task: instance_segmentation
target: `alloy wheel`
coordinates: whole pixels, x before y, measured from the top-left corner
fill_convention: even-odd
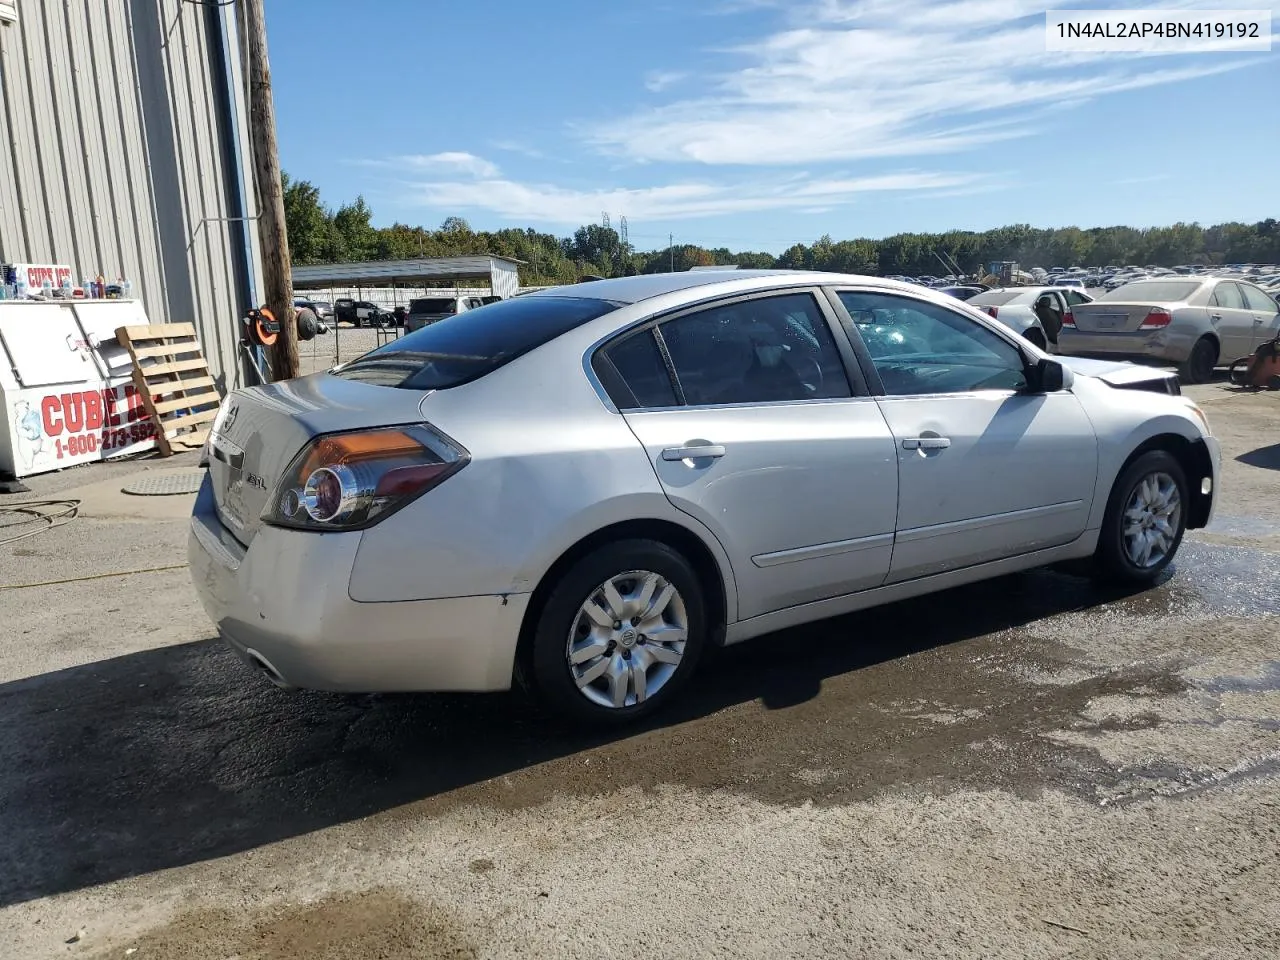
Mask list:
[[[655,696],[674,676],[682,661],[688,634],[688,616],[683,598],[671,582],[652,571],[629,571],[615,575],[595,589],[580,607],[568,634],[565,659],[578,690],[593,703],[613,710],[633,706]]]
[[[1122,533],[1125,553],[1129,561],[1140,569],[1149,569],[1161,563],[1173,549],[1180,525],[1182,504],[1178,486],[1172,476],[1163,472],[1156,472],[1148,475],[1139,482],[1131,493],[1122,517]]]

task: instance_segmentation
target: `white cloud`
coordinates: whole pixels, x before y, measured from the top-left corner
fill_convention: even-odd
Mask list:
[[[609,153],[637,161],[697,162],[714,165],[777,165],[940,154],[961,151],[1029,134],[1037,114],[1065,101],[1080,102],[1123,91],[1179,82],[1259,62],[1243,55],[1184,57],[1171,66],[1168,56],[1048,53],[1045,49],[1045,3],[1020,0],[813,0],[792,5],[781,14],[789,25],[751,44],[723,51],[741,61],[739,68],[700,83],[713,92],[578,128],[586,140]],[[1194,5],[1186,0],[1126,0],[1124,7],[1159,9]]]
[[[675,220],[763,210],[828,207],[853,201],[862,194],[893,191],[906,193],[963,188],[976,182],[972,175],[931,172],[901,172],[876,176],[812,178],[799,176],[741,183],[687,182],[640,188],[577,189],[548,184],[526,184],[503,179],[432,181],[405,184],[410,199],[424,206],[455,211],[478,209],[493,212],[513,220],[573,224],[596,221],[602,210],[625,211],[629,219],[641,221]]]
[[[660,92],[678,83],[686,78],[687,73],[680,71],[668,71],[658,70],[650,72],[645,78],[645,87],[652,92]]]
[[[491,162],[468,152],[453,151],[426,155],[403,155],[390,158],[384,161],[372,161],[376,164],[443,174],[459,174],[476,177],[497,177],[500,171],[498,167]]]

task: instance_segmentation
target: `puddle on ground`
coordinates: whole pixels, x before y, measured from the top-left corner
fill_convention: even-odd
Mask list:
[[[368,957],[383,960],[460,960],[477,956],[448,913],[386,890],[331,896],[307,905],[283,905],[250,914],[224,909],[200,909],[181,912],[163,926],[91,954],[97,960],[127,956],[171,960],[337,960]]]

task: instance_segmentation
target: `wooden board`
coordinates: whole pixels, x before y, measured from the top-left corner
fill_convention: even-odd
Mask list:
[[[132,379],[156,428],[157,446],[162,456],[172,455],[175,447],[200,447],[207,437],[210,424],[216,417],[221,398],[197,340],[194,324],[127,325],[116,330],[117,340],[128,352],[133,364]]]

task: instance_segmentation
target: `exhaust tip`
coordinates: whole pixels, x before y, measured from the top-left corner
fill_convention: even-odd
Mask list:
[[[263,673],[272,684],[282,689],[293,689],[292,685],[288,683],[280,672],[262,655],[258,651],[248,648],[245,652],[251,663]]]

